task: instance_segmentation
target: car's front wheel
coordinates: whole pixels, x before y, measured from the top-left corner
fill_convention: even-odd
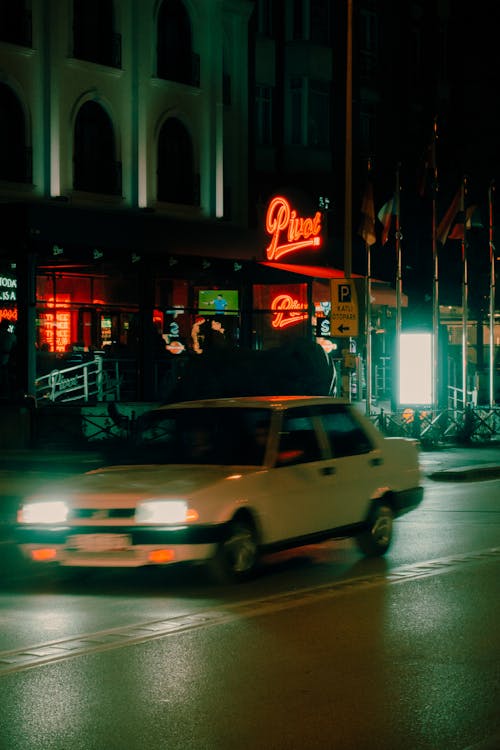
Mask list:
[[[231,522],[225,539],[219,544],[215,555],[210,564],[210,571],[214,579],[219,583],[233,583],[247,580],[255,574],[259,561],[259,547],[256,529],[249,519],[236,519]]]
[[[386,553],[390,546],[393,535],[393,528],[394,514],[390,506],[386,503],[378,503],[371,512],[368,527],[356,537],[356,542],[360,550],[367,556],[380,556]]]

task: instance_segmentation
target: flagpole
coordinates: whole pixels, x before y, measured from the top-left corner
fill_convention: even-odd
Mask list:
[[[367,181],[362,203],[362,222],[359,231],[364,240],[367,259],[365,290],[365,304],[364,325],[366,340],[366,415],[370,416],[371,411],[372,373],[371,361],[372,357],[371,351],[372,347],[371,336],[371,251],[370,246],[376,242],[374,201],[373,198],[373,187],[370,174],[371,170],[371,159],[368,159],[368,168]],[[360,389],[362,389],[362,383],[359,383]]]
[[[437,207],[438,175],[436,157],[437,123],[436,117],[434,118],[433,127],[433,133],[431,145],[431,154],[433,178],[432,191],[432,246],[433,268],[433,285],[432,326],[432,399],[433,407],[437,410],[439,406],[439,364],[438,360],[439,342],[439,270],[437,246]]]
[[[396,335],[397,357],[397,362],[399,365],[399,344],[402,327],[402,270],[401,247],[400,216],[399,206],[400,198],[400,165],[398,165],[396,172],[396,180],[394,200],[396,205],[394,206],[393,213],[395,216],[395,230],[396,252]]]
[[[372,361],[371,308],[371,243],[365,242],[367,258],[366,283],[365,316],[366,346],[366,415],[370,417],[371,411],[372,377],[371,379]]]
[[[463,218],[464,223],[461,244],[462,252],[461,252],[463,268],[462,279],[462,376],[463,400],[463,408],[465,409],[467,405],[467,366],[468,344],[467,338],[468,318],[468,276],[467,253],[467,231],[465,217]],[[462,179],[460,198],[460,211],[463,217],[464,215],[465,194],[466,190],[466,178]]]
[[[495,256],[493,226],[493,196],[495,189],[494,180],[491,180],[488,192],[489,220],[489,242],[490,264],[490,294],[489,317],[489,404],[491,409],[494,405],[495,401],[494,396],[494,383],[495,353],[494,349],[495,313]]]
[[[344,198],[345,202],[344,217],[344,272],[346,278],[351,278],[352,274],[352,12],[352,0],[347,0],[346,65],[345,117],[345,193]]]

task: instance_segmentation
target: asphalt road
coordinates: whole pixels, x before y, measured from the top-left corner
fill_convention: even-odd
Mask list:
[[[187,572],[181,577],[122,571],[72,583],[31,580],[4,587],[0,603],[0,750],[144,750],[145,746],[180,750],[269,750],[402,750],[498,750],[500,746],[498,662],[500,647],[498,584],[498,481],[436,481],[425,477],[426,496],[422,508],[399,519],[394,547],[384,560],[364,560],[352,544],[326,543],[273,558],[259,578],[240,587],[217,588]],[[447,477],[440,456],[424,455],[425,472]],[[455,454],[448,471],[461,470],[464,458]],[[474,461],[468,465],[471,471],[492,463]]]

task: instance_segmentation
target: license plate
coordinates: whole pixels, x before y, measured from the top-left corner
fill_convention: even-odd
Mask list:
[[[94,534],[86,534],[74,535],[68,536],[66,547],[80,551],[93,552],[108,552],[125,550],[130,546],[131,542],[130,536],[125,534],[105,534],[98,533]]]

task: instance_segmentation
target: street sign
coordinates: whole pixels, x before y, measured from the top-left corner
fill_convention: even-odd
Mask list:
[[[356,289],[354,279],[348,278],[343,279],[332,279],[330,283],[331,297],[331,331],[330,335],[333,337],[345,337],[358,336],[359,330],[359,310]]]

